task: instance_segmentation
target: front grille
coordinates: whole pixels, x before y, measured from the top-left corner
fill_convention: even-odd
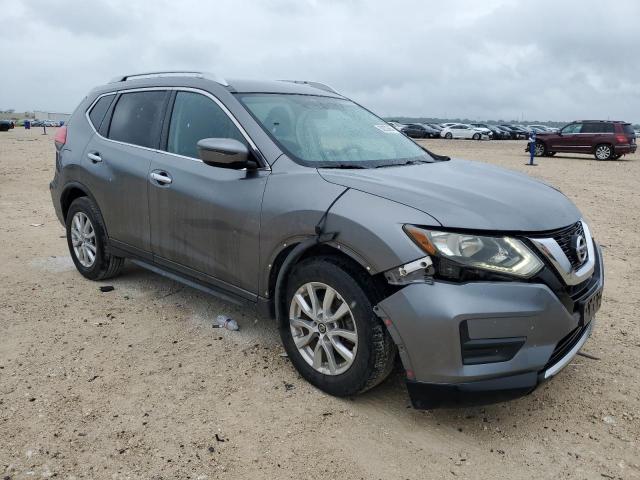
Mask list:
[[[561,248],[569,260],[574,270],[576,270],[582,266],[586,261],[580,262],[574,250],[571,245],[571,240],[574,235],[584,235],[582,224],[583,223],[579,221],[574,224],[561,230],[560,230],[553,234],[553,238]],[[591,241],[591,239],[584,239],[587,241]]]
[[[559,341],[544,368],[545,370],[553,366],[565,356],[578,342],[585,332],[589,325],[584,326],[578,327],[569,333],[569,334]]]

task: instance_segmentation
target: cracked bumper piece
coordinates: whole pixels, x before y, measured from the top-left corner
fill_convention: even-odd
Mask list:
[[[407,375],[407,385],[414,408],[434,408],[448,406],[494,403],[524,395],[532,391],[541,382],[554,376],[576,355],[591,333],[594,321],[585,324],[578,302],[572,312],[568,311],[551,289],[544,284],[519,282],[476,282],[461,284],[435,281],[431,284],[417,283],[406,286],[377,305],[376,312],[383,320],[398,347]],[[603,284],[603,271],[600,252],[597,251],[598,264],[589,288],[589,294],[601,291]],[[483,362],[482,345],[490,346]],[[469,345],[476,349],[469,357]]]

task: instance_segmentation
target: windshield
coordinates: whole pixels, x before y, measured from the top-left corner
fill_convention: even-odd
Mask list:
[[[434,162],[433,158],[418,145],[381,119],[349,100],[329,97],[291,94],[244,94],[237,97],[285,152],[294,159],[306,165],[317,167],[352,168],[364,168],[404,164],[418,162]]]

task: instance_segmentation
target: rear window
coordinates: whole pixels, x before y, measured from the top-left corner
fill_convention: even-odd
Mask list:
[[[116,95],[112,94],[100,98],[95,104],[89,113],[89,117],[91,122],[96,130],[99,130],[106,113]]]
[[[123,94],[119,99],[115,107],[110,126],[108,138],[114,140],[150,148],[158,148],[160,130],[166,91],[143,91]]]
[[[623,130],[626,135],[635,136],[635,132],[632,125],[630,124],[623,124]]]

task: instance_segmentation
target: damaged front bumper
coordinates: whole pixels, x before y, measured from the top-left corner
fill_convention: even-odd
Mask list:
[[[604,279],[601,252],[596,248],[597,263],[592,278],[570,312],[550,288],[542,283],[508,282],[475,282],[460,284],[441,281],[410,284],[379,303],[374,309],[384,322],[397,345],[406,371],[408,390],[414,407],[424,409],[449,406],[478,405],[506,400],[527,394],[543,381],[555,375],[575,356],[591,334],[594,322],[584,314],[584,302],[601,294]]]

